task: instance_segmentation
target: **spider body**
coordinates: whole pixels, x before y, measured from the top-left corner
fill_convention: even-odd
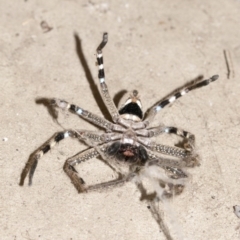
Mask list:
[[[89,111],[60,99],[52,99],[49,101],[54,107],[69,111],[105,130],[105,132],[73,129],[66,130],[57,133],[32,154],[30,156],[21,176],[20,185],[23,185],[25,177],[29,174],[29,185],[31,185],[33,176],[39,159],[53,147],[57,143],[69,137],[77,139],[87,144],[89,148],[76,154],[72,158],[67,159],[63,167],[64,170],[79,193],[93,190],[121,185],[125,182],[133,179],[140,185],[143,178],[148,178],[153,184],[157,195],[160,199],[164,196],[169,195],[169,189],[171,190],[171,194],[181,192],[187,177],[186,169],[198,165],[198,157],[195,151],[195,139],[194,135],[186,131],[170,126],[165,126],[160,124],[156,127],[149,127],[155,116],[165,107],[192,90],[205,86],[218,79],[217,75],[205,80],[200,79],[177,91],[169,97],[164,98],[151,108],[146,116],[143,114],[141,101],[135,89],[122,107],[118,111],[110,95],[105,79],[102,50],[107,42],[107,33],[104,33],[102,42],[97,49],[97,61],[99,69],[98,75],[100,84],[100,88],[103,100],[112,118],[113,122],[111,122],[90,112]],[[112,181],[88,186],[75,169],[76,165],[99,156],[109,163],[122,177]],[[183,147],[170,146],[155,142],[158,136],[165,134],[175,134],[183,139]],[[119,167],[122,164],[128,166],[128,173],[122,173]]]

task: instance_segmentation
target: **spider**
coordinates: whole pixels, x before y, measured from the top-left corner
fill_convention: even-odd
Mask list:
[[[176,193],[181,193],[184,186],[185,180],[188,176],[185,169],[199,165],[198,156],[195,151],[195,139],[194,135],[186,131],[173,127],[165,126],[161,124],[156,127],[149,127],[155,116],[159,112],[164,108],[192,90],[205,86],[218,79],[218,75],[215,75],[210,78],[205,80],[199,79],[160,101],[152,107],[144,117],[141,101],[137,90],[132,91],[131,95],[121,107],[117,109],[109,93],[105,78],[102,50],[108,42],[108,34],[104,32],[102,41],[97,49],[98,75],[102,97],[107,108],[112,118],[111,122],[84,109],[60,99],[52,99],[51,103],[54,107],[69,111],[101,128],[105,129],[106,132],[70,129],[58,132],[31,155],[24,168],[21,175],[20,185],[22,186],[28,173],[29,175],[29,185],[31,185],[34,173],[40,158],[46,153],[57,143],[69,137],[77,139],[86,143],[90,148],[80,152],[66,160],[63,168],[74,186],[79,193],[87,192],[93,190],[118,186],[122,185],[126,182],[134,179],[137,184],[142,184],[142,180],[147,177],[152,183],[159,199],[170,194]],[[118,178],[108,182],[92,185],[87,185],[79,175],[75,168],[76,165],[99,156],[101,157],[120,174]],[[156,137],[163,134],[175,134],[183,139],[183,147],[170,146],[161,144],[154,141]]]

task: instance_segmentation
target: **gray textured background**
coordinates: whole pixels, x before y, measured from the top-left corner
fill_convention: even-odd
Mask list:
[[[147,203],[139,200],[140,194],[132,183],[108,192],[78,195],[62,169],[65,159],[85,148],[76,141],[66,140],[40,160],[32,187],[18,187],[20,174],[30,154],[54,133],[62,128],[54,122],[45,106],[34,101],[38,97],[57,97],[65,99],[100,115],[99,103],[95,101],[96,87],[90,80],[91,73],[97,85],[97,68],[95,64],[95,50],[101,40],[103,31],[109,32],[109,42],[104,52],[107,83],[113,96],[124,90],[138,89],[145,109],[172,91],[201,74],[208,77],[219,73],[219,80],[207,87],[189,94],[159,114],[158,120],[167,125],[177,126],[196,134],[198,152],[202,158],[202,166],[191,170],[192,177],[187,188],[182,195],[173,199],[170,204],[176,213],[178,228],[183,230],[184,239],[229,239],[234,240],[240,237],[240,222],[233,212],[232,206],[240,203],[239,126],[240,120],[239,109],[240,79],[240,1],[228,0],[209,1],[205,0],[181,1],[174,0],[142,1],[82,1],[71,0],[33,1],[11,1],[1,0],[0,5],[0,114],[1,118],[0,143],[0,187],[0,239],[75,239],[166,239],[147,208]],[[96,159],[77,167],[87,182],[98,182],[113,179],[113,172]],[[74,128],[95,129],[86,122],[66,113],[59,113],[59,122],[66,128]],[[90,71],[86,75],[86,67],[81,63],[77,49],[77,37],[81,38],[82,52]],[[224,51],[225,49],[228,56],[231,71],[228,79]],[[52,29],[46,34],[40,25],[45,20]],[[183,239],[176,235],[173,239]]]

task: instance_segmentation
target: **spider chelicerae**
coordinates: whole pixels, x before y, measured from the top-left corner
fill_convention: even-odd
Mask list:
[[[181,193],[187,176],[186,169],[192,167],[199,165],[198,157],[195,151],[195,139],[194,135],[186,131],[160,124],[158,127],[149,127],[155,116],[159,112],[165,107],[192,90],[205,86],[218,79],[218,75],[215,75],[210,78],[205,80],[199,79],[177,91],[169,97],[164,98],[152,107],[144,117],[141,101],[139,97],[138,93],[135,89],[122,107],[118,111],[110,95],[105,80],[102,51],[108,40],[108,35],[104,32],[102,41],[97,49],[98,76],[100,83],[101,94],[105,104],[112,118],[113,123],[75,105],[59,99],[52,99],[51,103],[54,107],[69,111],[101,128],[105,129],[105,132],[99,131],[80,130],[72,129],[58,132],[31,155],[21,175],[20,185],[23,185],[25,177],[29,174],[29,185],[31,185],[33,176],[39,159],[52,148],[55,144],[68,137],[79,139],[87,144],[89,148],[76,154],[72,158],[67,159],[63,167],[64,170],[79,193],[122,185],[127,181],[134,180],[137,184],[141,185],[144,178],[148,179],[152,182],[155,191],[159,199],[169,195]],[[75,165],[99,156],[102,158],[119,173],[119,177],[112,181],[93,185],[87,185],[75,169]],[[181,147],[171,146],[161,144],[154,141],[156,137],[163,134],[174,134],[183,138],[183,143]]]

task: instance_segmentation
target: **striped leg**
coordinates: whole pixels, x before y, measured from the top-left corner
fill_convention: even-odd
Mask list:
[[[184,159],[184,160],[187,164],[188,167],[192,167],[199,166],[199,159],[198,155],[195,151],[195,136],[192,134],[186,131],[172,127],[165,127],[165,133],[169,133],[170,134],[172,133],[177,135],[181,137],[185,140],[183,145],[186,152],[186,156]]]
[[[100,145],[106,142],[116,140],[121,138],[121,134],[113,133],[104,133],[100,134],[93,131],[81,130],[76,130],[74,131],[70,130],[66,130],[68,131],[59,132],[57,133],[44,144],[36,151],[32,154],[31,155],[25,167],[22,172],[21,176],[20,185],[22,186],[27,175],[29,172],[29,185],[33,184],[32,183],[32,179],[39,159],[59,142],[64,139],[68,137],[73,137],[86,142],[89,146],[97,146],[94,148],[98,148],[97,145]]]
[[[195,145],[195,136],[192,134],[186,131],[173,127],[165,127],[164,132],[170,134],[175,134],[181,137],[185,140],[187,141],[184,143],[184,147],[186,151],[190,152],[194,151]]]
[[[195,152],[193,146],[192,148],[188,147],[187,142],[184,146],[184,149],[177,147],[170,146],[161,144],[159,144],[150,140],[149,138],[138,137],[138,142],[143,145],[147,147],[149,156],[150,155],[152,155],[154,156],[153,152],[157,152],[162,154],[171,156],[175,157],[180,158],[183,163],[185,167],[194,167],[199,165],[199,161],[198,156]],[[171,166],[171,165],[172,164],[168,165]]]
[[[185,161],[188,162],[188,165],[195,166],[199,165],[198,157],[196,153],[195,152],[195,136],[192,134],[188,132],[178,128],[172,127],[166,127],[165,125],[164,130],[164,132],[170,134],[172,133],[177,135],[183,138],[183,144],[184,150],[183,150],[180,148],[175,148],[177,147],[171,148],[167,147],[163,145],[159,144],[152,143],[151,146],[152,149],[158,152],[163,152],[161,153],[168,154],[174,156],[173,154],[179,155],[179,157],[184,158]]]
[[[76,137],[76,133],[71,130],[66,130],[68,131],[59,132],[57,133],[44,144],[37,150],[30,155],[29,159],[24,168],[22,172],[20,182],[20,186],[23,186],[25,178],[29,172],[29,185],[31,185],[33,176],[38,163],[38,160],[53,147],[57,143],[64,139],[68,137]]]
[[[64,110],[68,110],[76,114],[82,118],[92,123],[109,131],[115,130],[119,131],[123,131],[126,130],[122,127],[118,125],[112,123],[105,119],[94,114],[75,105],[69,103],[64,100],[58,99],[52,99],[51,102],[53,105]]]
[[[97,51],[97,61],[99,69],[98,76],[100,83],[100,87],[102,96],[106,106],[108,110],[111,115],[114,122],[117,122],[119,115],[118,111],[111,97],[110,96],[107,85],[105,82],[105,76],[103,62],[103,57],[102,50],[105,46],[107,44],[108,38],[108,34],[106,33],[103,34],[103,39],[100,45],[98,46]]]
[[[199,165],[199,160],[198,156],[195,151],[195,136],[192,134],[186,131],[173,127],[165,127],[164,132],[170,134],[175,134],[183,138],[183,145],[185,152],[185,156],[183,160],[186,162],[187,162],[188,167],[194,167]],[[156,148],[159,149],[156,151],[158,151],[163,148],[161,147]]]
[[[157,127],[145,130],[140,130],[136,131],[137,134],[141,136],[147,137],[148,138],[137,137],[142,141],[144,145],[149,145],[150,142],[149,138],[158,136],[159,135],[163,133],[174,134],[175,134],[181,137],[185,140],[187,141],[184,145],[184,149],[185,147],[186,151],[190,151],[194,149],[195,143],[195,139],[194,135],[186,131],[173,127],[169,127],[161,125],[158,127]]]
[[[195,89],[200,88],[204,86],[206,86],[212,82],[216,81],[217,80],[219,76],[217,75],[215,75],[210,78],[205,80],[203,80],[197,81],[189,86],[186,87],[178,91],[170,97],[168,98],[166,98],[161,101],[151,109],[147,117],[144,122],[145,122],[148,124],[153,121],[154,118],[157,113],[165,107],[179,98],[183,96],[189,92]]]
[[[142,144],[152,151],[158,152],[163,154],[172,156],[180,158],[184,161],[186,162],[188,167],[194,167],[199,165],[199,161],[198,156],[195,152],[195,139],[194,135],[186,131],[172,127],[161,126],[159,127],[153,128],[148,130],[142,134],[143,137],[138,136],[138,142]],[[163,133],[174,134],[175,134],[183,138],[183,145],[184,149],[178,147],[174,147],[160,144],[154,142],[149,138],[154,137],[155,137]]]

